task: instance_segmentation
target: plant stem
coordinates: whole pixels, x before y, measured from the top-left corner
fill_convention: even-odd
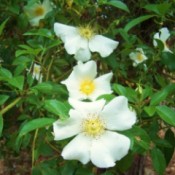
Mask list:
[[[47,81],[48,81],[50,73],[50,70],[53,63],[54,58],[52,58],[47,70],[46,82]]]
[[[32,145],[32,169],[34,167],[35,163],[35,146],[38,133],[38,130],[40,129],[36,129],[33,140]]]
[[[18,98],[8,105],[3,109],[0,111],[0,114],[3,115],[5,113],[17,104],[22,98],[23,97],[18,97]]]

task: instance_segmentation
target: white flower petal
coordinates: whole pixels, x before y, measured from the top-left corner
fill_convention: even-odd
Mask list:
[[[137,51],[141,53],[144,54],[144,52],[142,48],[136,48],[136,52]]]
[[[91,57],[91,53],[88,47],[84,48],[80,48],[75,54],[75,56],[74,56],[77,61],[82,61],[83,62],[88,61]]]
[[[55,32],[57,36],[61,38],[64,43],[65,41],[65,39],[70,39],[71,37],[78,36],[78,33],[76,28],[71,26],[66,25],[59,23],[54,23],[54,32]]]
[[[81,134],[80,134],[74,138],[71,142],[66,145],[63,150],[62,153],[63,158],[67,160],[78,160],[84,164],[88,163],[90,160],[90,151],[91,143],[91,139],[90,137],[86,137],[83,133]]]
[[[95,35],[89,42],[89,47],[92,52],[98,52],[102,57],[106,57],[110,55],[117,46],[118,46],[119,42],[115,41],[100,35]]]
[[[99,77],[94,80],[95,87],[95,91],[90,95],[91,99],[94,100],[101,95],[106,94],[111,94],[112,92],[110,82],[111,79],[113,74],[112,73],[108,73],[106,74],[105,74]]]
[[[88,117],[87,114],[99,114],[101,110],[102,110],[104,106],[106,101],[103,99],[97,101],[91,102],[84,102],[69,98],[69,102],[74,109],[80,112],[81,112],[82,116],[84,113],[84,117]]]
[[[79,78],[77,79],[79,80],[88,79],[92,80],[96,77],[97,73],[97,66],[95,61],[89,61],[85,63],[84,64],[80,62],[73,68],[73,70],[72,74],[75,74],[75,77]]]
[[[72,98],[79,99],[84,99],[88,97],[87,95],[82,93],[80,90],[80,86],[82,82],[83,81],[90,80],[90,81],[94,79],[95,78],[97,73],[97,69],[96,62],[94,61],[90,61],[85,63],[79,62],[78,61],[78,65],[76,65],[73,69],[73,70],[69,77],[65,80],[60,83],[65,84],[69,92],[69,96]]]
[[[43,19],[43,17],[35,17],[30,20],[29,21],[32,27],[33,26],[39,26],[39,23],[40,19]]]
[[[170,36],[170,33],[167,27],[164,27],[159,30],[161,32],[160,37],[160,41],[161,39],[164,43]]]
[[[44,7],[46,12],[44,13],[47,13],[51,11],[52,9],[52,8],[51,4],[49,0],[44,0],[43,3],[43,7]]]
[[[135,52],[131,52],[129,55],[130,59],[134,61],[135,61],[136,56],[137,56]]]
[[[153,44],[156,48],[157,46],[157,41],[154,39],[160,39],[159,33],[155,33],[153,37],[154,38],[153,40]]]
[[[122,158],[128,153],[130,146],[130,139],[125,136],[114,132],[108,131],[106,131],[101,137],[95,140],[93,140],[91,149],[91,153],[90,157],[93,164],[100,168],[106,168],[115,166],[115,162],[116,160],[120,160]]]
[[[88,47],[88,43],[87,40],[84,39],[80,36],[76,34],[77,35],[70,36],[65,38],[65,42],[64,46],[66,50],[68,53],[69,54],[76,54],[78,50],[82,47],[82,48],[88,48],[87,45]]]
[[[135,112],[129,110],[128,105],[128,101],[126,97],[122,96],[119,96],[115,98],[106,105],[100,115],[102,117],[106,124],[106,128],[112,130],[118,130],[122,131],[123,130],[130,129],[132,126],[136,121],[136,116]]]
[[[70,118],[68,118],[68,119],[64,121],[58,120],[57,121],[53,123],[54,139],[55,140],[60,140],[68,138],[73,136],[81,132],[81,121],[82,123],[81,117],[79,112],[78,114],[78,112],[74,110],[70,110],[69,115],[70,113]]]

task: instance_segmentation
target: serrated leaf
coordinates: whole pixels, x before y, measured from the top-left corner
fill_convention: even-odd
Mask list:
[[[175,126],[175,111],[170,108],[166,106],[157,106],[156,109],[157,114],[158,113],[162,120],[163,120],[167,123],[173,126]]]
[[[68,117],[68,113],[70,109],[70,105],[68,103],[64,103],[57,100],[46,100],[44,103],[44,108],[50,112],[58,116],[62,119],[64,119]]]
[[[118,8],[127,12],[130,12],[129,9],[125,3],[121,1],[117,0],[111,0],[111,1],[104,3],[110,5],[111,5]]]
[[[8,99],[10,97],[7,95],[0,95],[0,106],[4,104]]]
[[[161,149],[155,148],[154,147],[151,151],[151,155],[153,166],[155,170],[159,175],[163,175],[166,167],[166,163],[165,158],[163,154],[160,150]]]
[[[23,136],[28,133],[32,131],[40,128],[45,127],[52,124],[55,120],[56,119],[50,118],[37,118],[39,119],[34,119],[25,123],[22,127],[19,133],[19,137]]]
[[[143,15],[145,16],[141,16],[130,21],[124,28],[125,31],[127,32],[135,26],[143,22],[144,21],[145,21],[155,16],[156,15]]]

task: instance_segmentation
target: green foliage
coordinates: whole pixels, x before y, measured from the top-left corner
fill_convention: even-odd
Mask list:
[[[155,169],[158,174],[163,175],[166,167],[166,163],[165,158],[163,154],[160,150],[161,149],[155,148],[153,148],[151,152],[151,156],[153,163],[153,165]]]
[[[104,175],[118,175],[127,173],[134,162],[135,155],[139,155],[144,156],[150,153],[153,166],[157,174],[163,175],[166,167],[170,161],[174,152],[175,144],[174,132],[172,128],[175,127],[175,50],[174,37],[175,37],[174,26],[175,4],[171,1],[156,0],[150,3],[148,0],[138,1],[110,0],[50,0],[52,5],[52,9],[44,18],[39,20],[39,26],[32,26],[31,22],[25,9],[28,4],[31,8],[34,3],[38,3],[40,0],[11,0],[7,1],[3,0],[0,4],[0,115],[0,135],[1,157],[7,158],[16,155],[20,156],[21,152],[26,151],[32,162],[30,174],[35,175],[95,175],[99,174]],[[61,152],[70,139],[56,142],[53,138],[53,123],[57,120],[66,121],[69,117],[69,112],[72,108],[68,101],[69,95],[68,91],[65,86],[61,82],[69,76],[77,62],[74,58],[74,55],[68,54],[65,49],[64,38],[57,37],[54,31],[54,22],[59,22],[67,25],[79,27],[88,24],[95,30],[95,34],[99,34],[114,40],[119,41],[119,45],[114,52],[104,59],[97,52],[92,52],[92,60],[96,61],[97,65],[98,75],[102,75],[109,72],[113,73],[111,84],[112,93],[100,95],[97,99],[104,99],[108,102],[117,96],[121,95],[127,97],[129,104],[129,108],[137,114],[137,122],[133,127],[125,131],[117,131],[128,137],[131,141],[129,153],[125,157],[118,161],[114,167],[107,169],[99,169],[95,167],[90,163],[83,165],[79,162],[74,160],[68,161],[63,159]],[[148,59],[138,64],[134,67],[133,62],[130,58],[130,53],[135,52],[137,48],[142,48],[145,55]],[[155,34],[161,35],[160,29],[166,26],[171,34],[165,42],[159,38],[153,38]],[[165,135],[163,138],[158,135],[161,130]],[[35,68],[35,65],[40,65],[39,69]]]

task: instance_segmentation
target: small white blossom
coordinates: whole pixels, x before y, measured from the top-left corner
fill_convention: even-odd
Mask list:
[[[73,108],[69,112],[70,118],[64,121],[59,120],[53,123],[54,139],[57,140],[61,140],[75,136],[72,141],[65,146],[61,154],[65,160],[78,160],[84,164],[87,164],[90,160],[96,166],[100,168],[106,168],[115,166],[115,161],[119,160],[125,156],[128,152],[130,147],[130,139],[122,134],[117,133],[116,131],[121,131],[126,130],[131,128],[136,121],[136,114],[128,108],[128,102],[126,97],[122,96],[118,96],[111,101],[107,104],[105,104],[106,102],[104,99],[93,102],[83,102],[71,99],[69,101]]]
[[[37,80],[38,82],[42,82],[43,74],[42,76],[41,70],[41,66],[35,63],[31,66],[31,67],[29,71],[30,72],[32,73],[32,78]]]
[[[118,46],[119,42],[115,41],[101,35],[99,35],[95,34],[93,30],[90,26],[82,27],[75,27],[66,25],[59,23],[55,23],[54,26],[54,30],[57,36],[60,37],[63,42],[64,42],[64,46],[68,54],[73,54],[75,55],[75,59],[81,61],[86,61],[90,59],[91,57],[91,52],[98,52],[101,56],[102,57],[106,57],[110,55],[117,46]]]
[[[129,56],[130,58],[133,62],[133,66],[135,67],[139,64],[143,62],[148,59],[145,55],[142,48],[136,48],[136,50],[135,51],[130,53]]]
[[[49,0],[44,0],[43,3],[39,2],[40,3],[29,3],[26,7],[25,5],[24,10],[29,19],[30,24],[33,26],[39,26],[39,23],[41,19],[44,19],[48,12],[49,12],[53,9],[52,8],[51,4]]]
[[[163,44],[164,46],[164,50],[163,51],[171,52],[171,51],[168,47],[166,42],[169,37],[170,37],[170,33],[167,27],[164,27],[160,29],[159,32],[155,33],[153,37],[153,44],[156,48],[157,46],[158,45],[156,40],[154,39],[156,39],[160,40]]]
[[[74,67],[72,72],[69,77],[65,80],[60,83],[65,84],[69,92],[69,97],[82,100],[83,99],[87,99],[94,100],[99,96],[104,94],[108,94],[112,93],[110,85],[110,81],[112,77],[112,73],[108,73],[96,78],[97,72],[97,66],[95,61],[89,61],[85,63],[80,62]]]

